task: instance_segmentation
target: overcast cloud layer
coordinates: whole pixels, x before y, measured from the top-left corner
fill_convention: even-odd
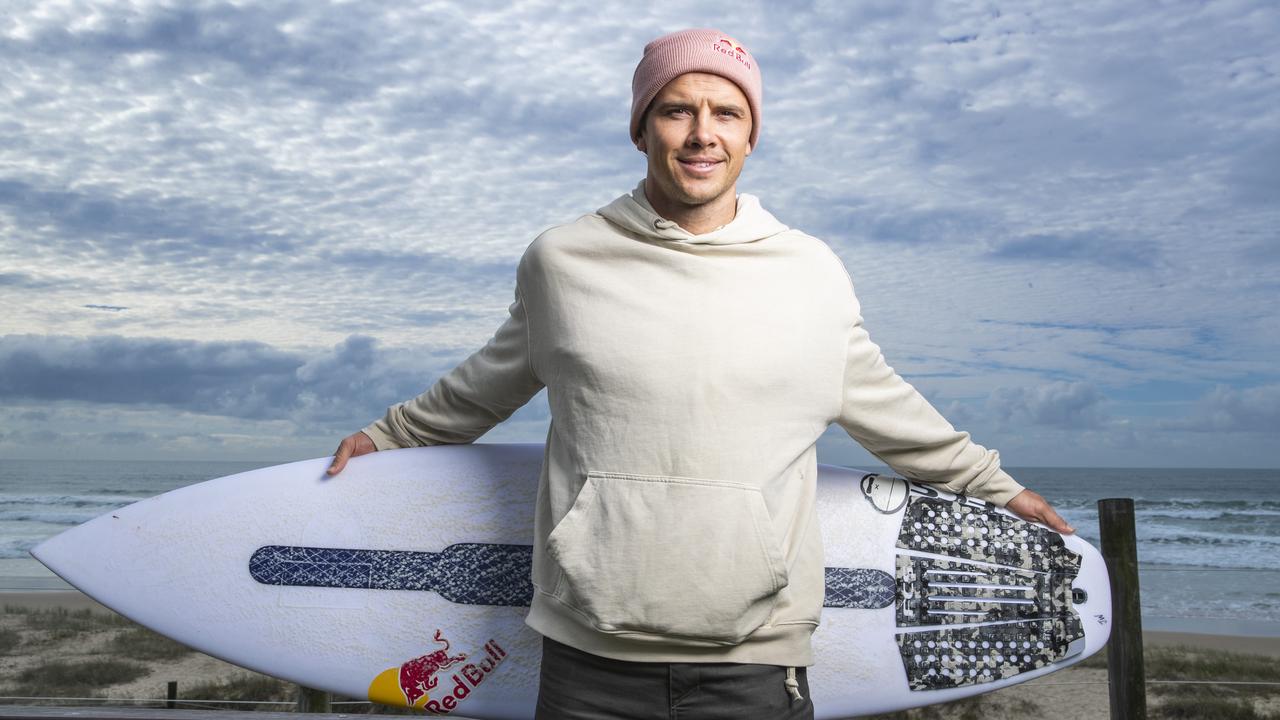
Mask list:
[[[411,3],[11,2],[0,16],[0,416],[0,457],[159,457],[283,459],[320,455],[396,401],[417,393],[488,339],[511,303],[515,262],[537,232],[595,209],[636,184],[645,166],[626,136],[630,76],[646,40],[684,26],[718,26],[755,52],[766,80],[763,132],[738,188],[757,195],[780,219],[829,241],[853,275],[870,329],[892,364],[955,422],[1016,465],[1125,465],[1280,466],[1280,236],[1280,12],[1273,2],[687,2],[654,4],[530,0],[525,2]],[[485,440],[542,441],[548,416],[541,396]],[[824,462],[872,462],[837,428],[821,444]]]

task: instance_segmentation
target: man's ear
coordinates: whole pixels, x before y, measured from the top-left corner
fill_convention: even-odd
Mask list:
[[[638,136],[635,143],[637,150],[643,153],[647,153],[647,148],[642,130]]]

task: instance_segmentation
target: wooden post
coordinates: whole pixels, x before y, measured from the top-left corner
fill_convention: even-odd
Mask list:
[[[298,691],[297,712],[310,713],[331,713],[331,694],[327,692],[313,689],[298,684]]]
[[[1127,498],[1099,499],[1098,506],[1102,553],[1109,573],[1112,603],[1112,620],[1108,651],[1108,666],[1111,720],[1146,720],[1145,680],[1134,508],[1133,499]]]
[[[166,708],[171,709],[176,708],[177,690],[177,681],[168,681],[167,686],[166,699]]]

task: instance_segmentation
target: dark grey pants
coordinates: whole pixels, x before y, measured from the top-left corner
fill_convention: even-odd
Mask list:
[[[539,694],[534,720],[813,720],[813,708],[809,698],[805,668],[795,669],[802,700],[794,700],[785,685],[787,668],[768,665],[721,663],[647,663],[622,661],[598,657],[544,637]]]

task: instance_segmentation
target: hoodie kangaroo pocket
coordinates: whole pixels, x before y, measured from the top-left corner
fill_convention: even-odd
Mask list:
[[[747,485],[692,478],[591,471],[573,506],[548,537],[547,552],[564,573],[556,597],[583,613],[599,631],[637,638],[691,645],[734,645],[765,623],[789,580],[760,489]]]

